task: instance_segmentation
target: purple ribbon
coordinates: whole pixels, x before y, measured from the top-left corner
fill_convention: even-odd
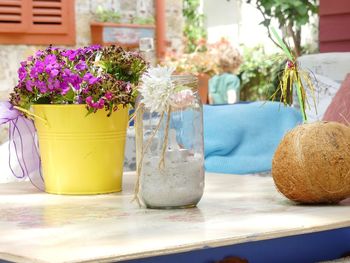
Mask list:
[[[38,142],[36,130],[33,121],[23,116],[20,111],[14,108],[10,102],[0,102],[0,125],[2,124],[9,123],[9,166],[12,173],[16,178],[28,178],[34,186],[43,191],[44,191],[44,182],[41,170],[41,161],[38,146]]]

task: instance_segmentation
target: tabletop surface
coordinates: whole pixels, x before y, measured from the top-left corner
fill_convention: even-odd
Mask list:
[[[206,187],[204,195],[197,208],[178,210],[150,210],[138,207],[136,203],[132,203],[134,174],[124,174],[124,189],[122,193],[90,196],[66,196],[52,195],[40,192],[26,182],[4,184],[0,185],[0,258],[20,262],[97,262],[118,261],[188,251],[205,247],[214,247],[312,232],[350,226],[350,200],[343,201],[340,205],[330,206],[302,206],[291,203],[277,192],[271,177],[226,175],[222,174],[206,174]]]

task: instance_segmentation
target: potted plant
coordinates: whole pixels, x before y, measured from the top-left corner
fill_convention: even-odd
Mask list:
[[[134,103],[135,97],[135,88],[142,73],[146,70],[147,64],[136,52],[128,52],[119,47],[113,46],[104,47],[94,46],[72,50],[56,48],[51,46],[46,49],[37,51],[35,55],[22,62],[18,71],[19,81],[10,97],[10,103],[7,112],[3,110],[0,116],[0,122],[10,121],[11,135],[18,129],[19,118],[26,117],[33,118],[38,137],[42,171],[46,192],[60,194],[94,194],[121,191],[121,182],[126,131],[128,122],[128,107]],[[18,154],[18,147],[15,155],[29,159],[33,156],[24,153],[29,147]],[[29,167],[28,162],[21,166]]]
[[[163,62],[165,65],[169,65],[175,68],[176,73],[180,74],[185,73],[190,73],[194,75],[198,78],[198,90],[202,103],[204,104],[208,103],[208,82],[211,77],[219,72],[217,63],[215,58],[211,52],[207,51],[200,52],[196,51],[192,53],[186,53],[179,56],[177,55],[168,55]]]
[[[133,48],[138,47],[140,38],[155,38],[155,32],[154,17],[135,17],[128,19],[122,19],[122,16],[118,12],[111,10],[106,10],[100,7],[99,7],[96,12],[94,16],[94,21],[92,21],[90,25],[91,29],[91,36],[93,44],[107,45],[112,44],[117,44],[122,46],[126,48]]]

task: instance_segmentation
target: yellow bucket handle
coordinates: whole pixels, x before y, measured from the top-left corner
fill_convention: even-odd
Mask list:
[[[33,113],[26,109],[16,106],[13,107],[21,112],[25,113],[30,118],[33,120],[36,118],[44,122],[44,123],[47,127],[49,124],[47,120]]]

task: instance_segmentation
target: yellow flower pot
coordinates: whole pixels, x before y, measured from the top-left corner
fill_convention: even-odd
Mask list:
[[[45,183],[45,191],[49,193],[78,195],[79,194],[101,194],[121,191],[122,187],[122,179],[125,139],[128,122],[128,109],[121,107],[108,118],[107,113],[104,109],[88,115],[85,105],[34,105],[33,110],[35,115],[47,120],[47,123],[38,118],[35,119],[35,125],[38,135],[42,167],[42,171]]]

